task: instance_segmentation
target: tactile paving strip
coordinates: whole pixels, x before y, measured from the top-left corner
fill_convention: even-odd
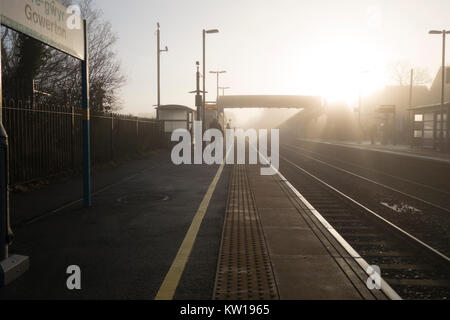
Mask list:
[[[268,252],[254,200],[244,165],[235,165],[233,169],[229,193],[217,271],[213,299],[218,300],[262,300],[279,299]]]

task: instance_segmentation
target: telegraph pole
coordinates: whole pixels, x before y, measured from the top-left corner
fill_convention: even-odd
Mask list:
[[[159,119],[159,109],[161,105],[161,96],[160,91],[161,87],[160,82],[161,69],[160,65],[161,55],[162,52],[168,52],[168,48],[166,45],[165,49],[161,50],[160,39],[160,25],[158,21],[157,26],[157,119]]]

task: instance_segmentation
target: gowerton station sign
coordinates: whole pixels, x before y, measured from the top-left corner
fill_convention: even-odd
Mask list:
[[[0,0],[1,24],[32,37],[40,41],[84,61],[84,31],[77,12],[63,5],[55,0]]]

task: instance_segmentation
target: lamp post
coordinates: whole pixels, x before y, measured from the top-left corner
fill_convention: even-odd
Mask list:
[[[225,96],[225,90],[231,89],[231,87],[219,87],[220,90],[222,90],[222,96]]]
[[[216,74],[217,78],[217,102],[218,100],[220,95],[219,90],[220,86],[219,85],[219,80],[220,74],[224,74],[227,72],[225,71],[210,71],[210,74]]]
[[[443,40],[442,49],[442,84],[441,99],[440,122],[439,144],[441,152],[447,149],[444,143],[444,108],[445,100],[444,102],[445,96],[445,83],[446,79],[445,74],[446,69],[445,62],[446,37],[446,34],[450,34],[450,31],[442,30],[443,31],[435,30],[431,30],[428,34],[435,35],[437,34],[442,35]],[[447,110],[447,129],[446,131],[447,147],[449,143],[449,136],[448,131],[450,123],[450,104]]]
[[[219,30],[215,29],[205,30],[204,28],[202,33],[203,37],[203,91],[202,112],[202,116],[203,130],[207,129],[206,128],[205,126],[206,124],[206,34],[212,34],[219,33]]]
[[[160,41],[160,25],[161,24],[157,23],[157,92],[157,119],[159,119],[159,109],[161,105],[160,90],[160,63],[161,53],[164,52],[168,52],[168,48],[166,45],[165,49],[161,50]]]

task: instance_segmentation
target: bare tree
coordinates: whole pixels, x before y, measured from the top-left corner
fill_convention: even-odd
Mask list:
[[[94,8],[92,0],[80,0],[80,4],[82,15],[89,22],[89,51],[90,67],[91,95],[91,101],[95,110],[95,106],[102,106],[101,110],[113,111],[117,110],[121,106],[118,91],[126,82],[126,78],[121,69],[121,64],[114,49],[118,39],[117,35],[113,32],[111,23],[104,20],[102,12],[98,9]]]
[[[80,101],[81,87],[80,63],[77,59],[58,51],[30,38],[6,28],[2,28],[2,53],[3,63],[2,68],[6,86],[15,79],[22,79],[29,83],[33,82],[37,84],[41,91],[48,93],[45,97],[46,102],[61,103]],[[119,90],[125,84],[126,79],[122,71],[120,62],[114,49],[118,39],[109,22],[104,20],[102,12],[94,7],[92,0],[78,0],[81,9],[82,17],[88,20],[89,28],[89,57],[91,109],[98,111],[115,111],[121,109],[121,102],[119,96]],[[62,1],[68,4],[68,0]]]
[[[396,61],[389,64],[387,68],[389,73],[390,78],[393,83],[400,86],[406,86],[410,85],[411,75],[411,70],[413,69],[410,64],[404,61]],[[414,85],[429,85],[432,79],[428,71],[424,68],[419,67],[414,69]]]
[[[414,69],[414,83],[417,85],[428,85],[432,82],[432,78],[430,74],[426,68],[421,68],[419,67]]]

